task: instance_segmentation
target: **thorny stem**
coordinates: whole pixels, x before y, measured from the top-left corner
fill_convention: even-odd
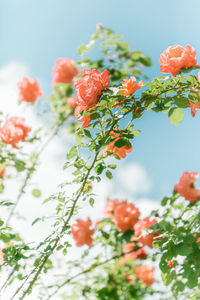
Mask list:
[[[129,251],[131,252],[122,253],[114,256],[103,261],[104,262],[95,263],[88,268],[80,272],[65,280],[62,284],[58,285],[56,290],[50,295],[48,297],[46,300],[48,300],[54,296],[58,291],[68,283],[72,281],[74,279],[84,274],[88,273],[96,268],[105,264],[113,260],[117,259],[121,257],[125,254],[128,254],[134,251]]]
[[[70,220],[73,215],[76,205],[82,193],[87,182],[87,180],[95,164],[98,157],[99,152],[96,152],[95,156],[91,165],[87,172],[87,173],[84,180],[82,184],[82,186],[77,196],[73,202],[73,204],[68,217],[65,222],[52,247],[51,250],[42,260],[35,275],[29,284],[27,288],[23,293],[21,297],[19,298],[20,300],[24,299],[27,294],[31,289],[33,285],[38,278],[38,277],[43,269],[44,266],[50,256],[54,251],[57,246],[59,241],[60,241],[60,238],[65,230]],[[18,293],[23,286],[24,284],[16,291],[16,292],[11,299],[13,299]],[[35,273],[36,269],[34,269],[31,273],[31,274]]]
[[[17,263],[13,268],[12,270],[6,279],[0,290],[1,292],[4,288],[4,286],[5,288],[8,283],[10,279],[15,272],[16,271]]]
[[[57,134],[61,126],[62,126],[66,119],[64,120],[62,120],[57,126],[53,132],[42,146],[36,155],[34,159],[30,168],[29,168],[22,186],[21,187],[16,200],[15,204],[13,205],[11,210],[9,214],[6,222],[6,226],[8,226],[10,222],[19,203],[22,197],[25,192],[25,189],[28,183],[34,172],[35,167],[37,164],[39,158],[42,153],[46,148],[52,140]]]
[[[21,300],[25,298],[25,297],[30,291],[32,287],[36,281],[48,259],[54,251],[57,246],[58,243],[68,224],[70,220],[73,215],[76,205],[82,193],[87,182],[87,180],[95,164],[98,159],[98,156],[100,151],[97,151],[95,155],[94,159],[90,167],[87,172],[84,180],[77,196],[73,202],[73,204],[68,217],[64,224],[53,245],[50,252],[44,257],[38,267],[32,270],[31,272],[22,284],[16,291],[14,295],[12,296],[11,300],[17,295],[24,285],[30,276],[36,272],[35,276],[33,278],[29,284],[27,288],[19,299]],[[111,132],[118,121],[118,119],[115,119],[110,129],[107,134],[109,137],[110,132]]]

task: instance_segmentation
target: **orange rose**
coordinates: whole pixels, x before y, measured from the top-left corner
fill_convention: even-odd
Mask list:
[[[188,68],[193,66],[198,67],[198,64],[196,58],[196,52],[194,48],[189,45],[188,44],[185,48],[179,45],[175,45],[167,48],[160,56],[159,61],[160,65],[160,69],[162,73],[170,73],[174,76],[175,76],[180,72],[181,68]]]

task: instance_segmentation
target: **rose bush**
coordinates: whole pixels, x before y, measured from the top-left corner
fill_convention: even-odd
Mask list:
[[[200,190],[193,185],[198,178],[198,172],[184,172],[171,195],[162,199],[162,210],[154,211],[149,216],[143,217],[136,205],[126,200],[109,199],[105,207],[105,216],[96,221],[90,216],[83,219],[78,216],[80,209],[87,201],[93,207],[95,200],[94,182],[100,182],[104,175],[109,180],[113,178],[112,170],[117,167],[116,163],[111,164],[110,159],[117,160],[125,159],[127,154],[133,152],[135,138],[141,131],[134,128],[135,120],[142,117],[150,110],[167,113],[171,124],[178,125],[183,119],[185,110],[190,109],[193,117],[199,107],[199,96],[200,90],[199,79],[194,75],[186,74],[199,68],[195,49],[188,44],[185,48],[179,45],[171,46],[161,54],[159,61],[162,74],[171,72],[172,76],[157,76],[151,81],[145,82],[143,68],[151,65],[151,60],[140,51],[130,49],[129,45],[111,30],[99,25],[88,45],[81,45],[77,52],[82,56],[100,42],[101,54],[100,59],[82,58],[76,62],[70,58],[61,58],[56,61],[53,70],[53,93],[44,102],[35,100],[43,94],[36,80],[26,77],[18,84],[20,101],[32,103],[45,114],[46,126],[32,129],[25,125],[24,118],[1,115],[0,140],[0,192],[3,193],[0,205],[8,210],[5,218],[0,219],[1,262],[1,270],[5,276],[1,288],[2,296],[12,283],[15,289],[10,299],[27,299],[33,290],[39,300],[62,297],[66,299],[117,299],[121,300],[157,297],[162,293],[162,297],[198,300],[200,271],[199,264],[200,245],[199,206]],[[77,142],[67,153],[64,168],[71,172],[71,181],[60,185],[59,191],[42,201],[45,206],[50,202],[55,205],[53,213],[48,220],[51,224],[49,235],[38,243],[28,243],[22,238],[23,233],[17,233],[11,221],[18,222],[17,210],[23,195],[27,193],[27,188],[39,163],[40,154],[48,148],[49,143],[57,134],[61,128],[65,128],[76,137]],[[22,183],[15,201],[8,201],[4,194],[5,185],[9,183],[10,178],[22,178]],[[70,247],[81,247],[80,259],[70,261],[67,255]],[[42,226],[48,219],[45,215],[32,221],[32,225]],[[32,194],[36,197],[40,197],[40,189],[33,189]],[[65,271],[57,275],[60,260]],[[30,156],[30,149],[26,150],[25,143],[34,149]],[[166,291],[161,285],[161,281],[170,288]],[[155,271],[159,264],[161,276]],[[7,174],[7,169],[12,168],[12,175]],[[71,194],[69,184],[73,187]]]

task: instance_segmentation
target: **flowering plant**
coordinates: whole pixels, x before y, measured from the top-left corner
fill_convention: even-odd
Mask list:
[[[100,59],[82,58],[76,62],[70,58],[58,58],[53,69],[53,93],[44,101],[37,98],[42,96],[42,91],[38,82],[25,76],[18,84],[20,105],[36,105],[40,113],[46,114],[47,125],[40,128],[32,129],[24,124],[32,125],[25,118],[1,115],[0,142],[0,191],[2,195],[1,207],[6,209],[7,217],[0,220],[0,239],[3,244],[1,248],[1,270],[6,278],[1,287],[2,296],[10,285],[15,287],[10,299],[27,299],[31,293],[36,293],[38,299],[49,299],[53,297],[67,299],[143,299],[147,296],[175,297],[198,299],[200,270],[199,265],[199,237],[199,205],[200,191],[193,185],[198,177],[198,172],[184,172],[170,197],[164,197],[162,203],[163,209],[154,211],[143,219],[137,205],[127,200],[109,199],[105,208],[105,216],[96,221],[90,216],[74,219],[81,211],[80,205],[88,202],[93,207],[95,200],[94,185],[102,180],[103,175],[110,181],[113,177],[113,170],[117,168],[115,161],[124,159],[133,152],[135,139],[140,132],[135,126],[135,120],[145,116],[150,111],[167,113],[171,123],[177,125],[183,120],[184,110],[191,109],[191,115],[195,115],[200,106],[200,87],[198,78],[194,75],[186,75],[199,68],[195,49],[188,44],[185,48],[178,45],[168,47],[159,58],[161,72],[168,76],[156,76],[153,80],[148,82],[143,70],[151,65],[151,60],[140,51],[130,49],[129,45],[111,30],[100,25],[88,44],[79,46],[78,52],[81,57],[96,45],[100,45]],[[70,134],[76,137],[76,142],[67,153],[63,169],[71,173],[71,181],[60,184],[59,190],[42,201],[42,205],[54,205],[52,216],[37,217],[31,224],[41,229],[50,219],[49,234],[39,242],[28,243],[23,238],[23,234],[16,231],[14,223],[19,221],[17,211],[23,195],[27,195],[27,188],[39,164],[40,155],[47,149],[50,142],[62,128],[67,128]],[[7,201],[4,194],[11,178],[15,179],[22,178],[22,183],[15,201]],[[80,260],[69,260],[68,255],[70,247],[83,249],[80,255]],[[36,197],[41,197],[40,189],[33,189],[32,194]],[[161,276],[157,276],[156,269],[159,264]],[[7,171],[10,167],[14,172],[8,177]],[[161,281],[171,289],[161,288]],[[65,272],[60,274],[55,273],[64,267]],[[27,143],[31,148],[25,153]],[[155,284],[159,281],[159,289]],[[61,259],[62,267],[58,264]],[[110,163],[111,158],[115,163]]]

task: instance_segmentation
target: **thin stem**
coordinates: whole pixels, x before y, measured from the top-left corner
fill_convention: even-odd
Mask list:
[[[77,196],[73,202],[73,204],[68,217],[65,222],[63,226],[52,247],[51,250],[42,260],[35,275],[22,295],[19,299],[22,300],[29,292],[34,284],[38,278],[38,277],[43,269],[44,266],[50,256],[54,251],[57,246],[63,233],[70,220],[73,215],[76,205],[82,193],[87,182],[87,180],[95,164],[98,157],[99,152],[96,152],[94,159],[89,169],[88,170],[84,180],[82,184],[82,186]],[[16,292],[11,299],[13,299],[18,293],[23,286],[25,284],[22,284],[18,290]],[[36,269],[35,269],[31,272],[30,276],[31,275],[34,273],[35,273]]]
[[[36,155],[30,168],[29,168],[22,186],[21,187],[16,200],[15,204],[13,205],[11,210],[9,214],[6,222],[6,226],[8,226],[10,222],[19,203],[22,197],[25,192],[25,189],[28,183],[34,172],[32,171],[34,170],[39,158],[42,153],[46,148],[52,140],[57,134],[61,126],[62,126],[66,119],[59,123],[53,132],[45,142],[40,149]]]
[[[95,263],[88,268],[74,275],[68,279],[65,280],[62,284],[58,285],[56,290],[49,296],[48,297],[46,300],[48,300],[54,296],[58,291],[68,283],[72,281],[74,279],[84,274],[88,273],[96,268],[105,264],[111,261],[119,258],[125,254],[128,254],[134,251],[129,251],[131,252],[122,253],[118,255],[112,256],[114,257],[109,258],[104,261],[99,263]]]
[[[8,282],[12,276],[15,272],[17,267],[17,263],[13,268],[8,276],[2,286],[0,290],[1,291],[5,288],[8,283]]]

